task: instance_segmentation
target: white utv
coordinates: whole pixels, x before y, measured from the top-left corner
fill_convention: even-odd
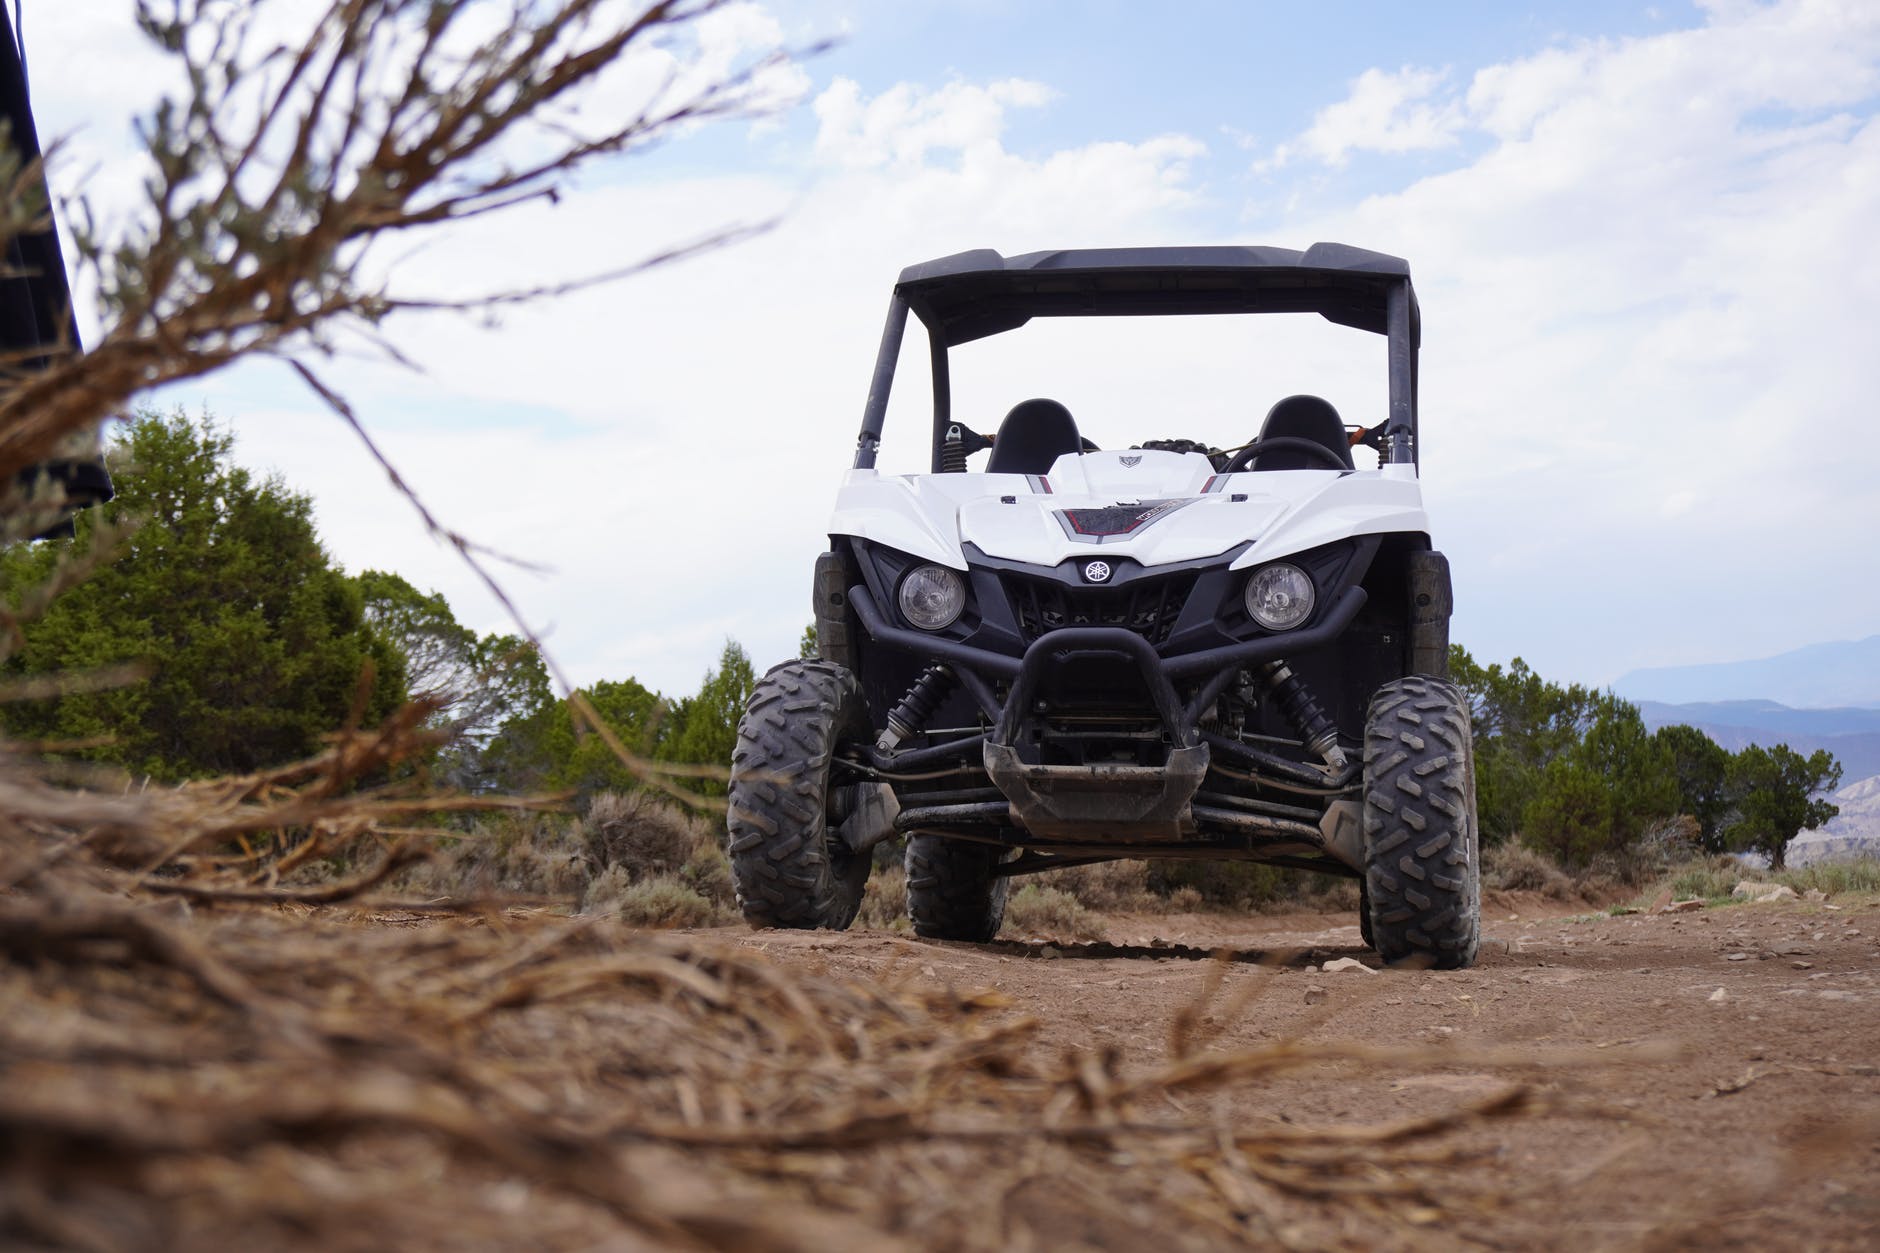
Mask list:
[[[1248,860],[1360,878],[1362,935],[1384,958],[1456,969],[1475,960],[1480,926],[1478,844],[1468,703],[1445,677],[1451,597],[1447,560],[1431,546],[1418,477],[1417,360],[1419,313],[1404,260],[1326,242],[1306,249],[1219,247],[1059,251],[1008,257],[982,249],[907,268],[896,285],[858,440],[813,578],[819,658],[782,663],[759,681],[740,726],[729,795],[729,851],[742,914],[754,926],[847,928],[856,916],[877,843],[904,834],[909,912],[918,935],[982,942],[997,934],[1012,876],[1118,858]],[[1129,448],[1096,448],[1063,403],[1036,398],[1015,405],[987,438],[952,413],[951,350],[1040,318],[1306,314],[1383,337],[1388,400],[1355,427],[1314,394],[1281,397],[1243,444],[1221,448],[1171,429]],[[909,312],[926,328],[932,381],[931,473],[887,476],[875,468]],[[1373,469],[1353,459],[1361,445],[1376,455]]]

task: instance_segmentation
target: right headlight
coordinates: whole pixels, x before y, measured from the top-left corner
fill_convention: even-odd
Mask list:
[[[1257,568],[1248,579],[1245,590],[1245,603],[1248,613],[1257,624],[1271,631],[1286,631],[1298,626],[1308,619],[1315,605],[1316,594],[1312,579],[1300,567],[1284,562],[1276,562]]]
[[[904,576],[900,584],[897,598],[900,609],[905,618],[915,626],[928,631],[938,631],[950,625],[959,618],[966,605],[966,584],[958,572],[940,565],[926,564],[915,567]]]

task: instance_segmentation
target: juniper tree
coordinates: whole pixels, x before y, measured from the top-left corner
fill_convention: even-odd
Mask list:
[[[10,679],[44,686],[45,699],[0,703],[0,725],[15,738],[40,741],[101,740],[82,755],[160,779],[246,772],[308,756],[351,719],[377,722],[406,698],[404,657],[366,623],[360,587],[333,564],[315,534],[309,500],[274,478],[258,478],[232,462],[228,433],[180,414],[139,416],[112,451],[118,499],[77,517],[78,543],[140,517],[115,556],[50,603],[35,621],[13,625],[0,647]],[[0,603],[12,612],[42,584],[62,554],[60,546],[16,546],[0,554]],[[93,687],[85,675],[138,673],[136,682]]]

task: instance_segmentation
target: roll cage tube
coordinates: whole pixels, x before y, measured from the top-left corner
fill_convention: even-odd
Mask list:
[[[1387,330],[1389,412],[1385,432],[1383,462],[1419,464],[1417,429],[1417,354],[1412,341],[1409,281],[1403,280],[1392,284],[1387,295]]]
[[[904,334],[909,311],[908,303],[898,293],[892,297],[884,328],[882,340],[869,388],[853,469],[871,469],[875,467],[893,378]]]
[[[951,421],[950,363],[946,346],[939,338],[929,333],[929,339],[933,400],[933,419],[931,434],[930,473],[940,473],[943,468],[945,433]]]
[[[1383,463],[1419,465],[1418,400],[1418,362],[1414,303],[1408,275],[1389,282],[1385,290],[1384,331],[1387,343],[1388,413],[1383,432]],[[891,300],[871,381],[853,465],[857,469],[875,468],[891,389],[911,306],[898,287]],[[945,336],[928,326],[933,398],[930,472],[939,472],[951,406],[949,346]]]

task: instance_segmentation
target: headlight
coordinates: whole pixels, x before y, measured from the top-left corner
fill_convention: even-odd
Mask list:
[[[1302,569],[1289,563],[1279,562],[1260,567],[1249,577],[1245,591],[1245,602],[1248,613],[1260,626],[1273,631],[1285,631],[1300,625],[1309,617],[1315,605],[1316,595],[1312,580]]]
[[[966,601],[966,589],[963,579],[956,571],[942,566],[928,564],[916,567],[903,578],[898,591],[898,604],[905,618],[920,629],[938,631],[952,624],[962,614]]]

